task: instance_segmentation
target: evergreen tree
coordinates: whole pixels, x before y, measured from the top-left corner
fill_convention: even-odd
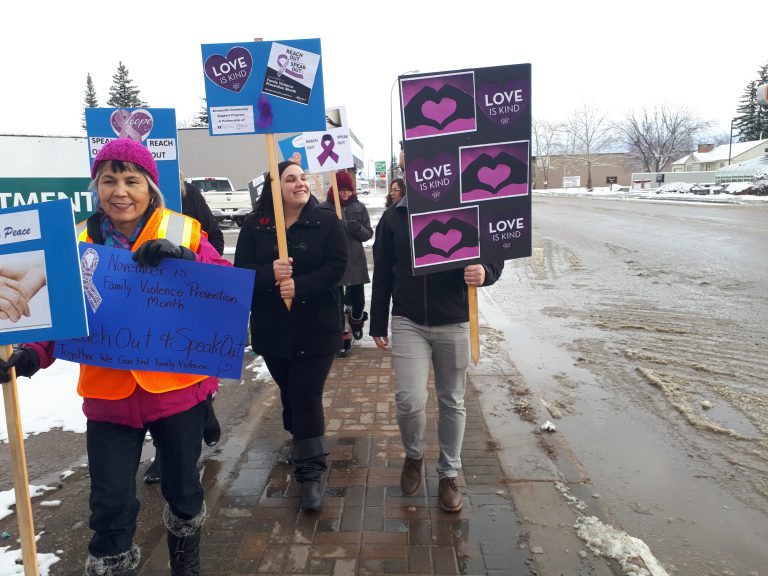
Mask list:
[[[757,87],[762,84],[768,83],[768,63],[758,70],[758,79],[748,82],[737,110],[738,115],[734,118],[733,127],[739,131],[739,142],[745,142],[768,138],[768,109],[757,102]]]
[[[93,83],[90,75],[88,72],[87,76],[86,89],[85,88],[84,108],[93,108],[98,107],[98,102],[97,97]],[[85,111],[83,111],[82,116],[81,128],[86,131]]]
[[[133,85],[133,81],[129,77],[128,69],[120,61],[116,72],[113,76],[113,84],[109,90],[110,97],[107,103],[108,106],[118,108],[140,108],[149,106],[146,102],[142,101],[139,95],[140,90]]]
[[[200,111],[198,112],[192,125],[194,127],[209,127],[209,118],[208,114],[207,101],[205,97],[201,97],[202,102]]]

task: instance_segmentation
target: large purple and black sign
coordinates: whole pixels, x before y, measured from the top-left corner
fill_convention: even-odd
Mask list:
[[[531,68],[529,63],[476,69],[406,76],[400,78],[401,104],[410,226],[412,242],[412,267],[416,275],[479,263],[531,256],[530,142],[531,134]]]

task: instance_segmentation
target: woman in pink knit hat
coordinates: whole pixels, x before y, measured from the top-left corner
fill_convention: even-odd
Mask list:
[[[135,480],[146,431],[150,431],[163,461],[161,469],[161,491],[167,503],[162,517],[166,526],[172,574],[176,576],[196,576],[200,574],[199,547],[201,527],[205,518],[205,504],[197,467],[210,395],[218,388],[217,379],[209,376],[107,368],[81,364],[78,392],[84,399],[83,410],[87,418],[86,437],[91,484],[89,525],[94,532],[85,564],[85,576],[133,575],[140,562],[140,550],[133,540],[139,508]],[[150,151],[140,143],[121,137],[104,145],[93,162],[91,187],[97,212],[77,226],[78,240],[133,251],[133,259],[143,266],[156,266],[166,257],[229,266],[207,240],[196,220],[165,208],[163,196],[158,187],[158,169]],[[17,375],[30,377],[53,362],[54,342],[38,342],[19,346],[7,363],[0,361],[0,379],[6,378],[10,366],[15,366]]]

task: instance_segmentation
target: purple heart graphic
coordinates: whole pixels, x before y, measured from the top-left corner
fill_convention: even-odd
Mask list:
[[[244,47],[236,46],[229,50],[226,57],[218,54],[214,54],[210,56],[205,60],[204,67],[206,76],[213,82],[222,88],[236,93],[240,92],[248,81],[253,65],[253,61],[251,53]]]
[[[433,120],[439,124],[442,124],[444,120],[452,115],[455,111],[457,107],[456,101],[451,98],[442,98],[439,102],[429,101],[424,102],[421,107],[421,112],[425,118]]]
[[[110,124],[113,130],[119,137],[131,139],[140,142],[144,141],[148,136],[153,127],[153,117],[149,111],[140,109],[131,112],[125,109],[115,109],[110,116]]]
[[[495,168],[483,167],[478,172],[478,179],[482,182],[490,186],[495,189],[511,175],[511,169],[508,165],[498,164]]]
[[[443,251],[447,254],[450,254],[452,248],[457,245],[462,238],[462,234],[459,230],[451,229],[446,232],[447,233],[435,232],[430,236],[430,244],[435,247]]]
[[[523,110],[527,108],[530,97],[530,85],[528,81],[523,79],[507,81],[502,85],[494,83],[487,84],[480,87],[477,92],[477,105],[487,118],[499,126],[507,126],[517,119]]]
[[[441,153],[432,158],[417,158],[407,163],[406,170],[406,177],[408,182],[409,190],[415,190],[421,195],[433,201],[438,201],[453,185],[459,173],[457,158],[448,153]]]

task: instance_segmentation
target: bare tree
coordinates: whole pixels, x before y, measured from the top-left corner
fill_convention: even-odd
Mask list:
[[[623,121],[615,126],[616,130],[631,156],[641,162],[646,172],[659,172],[668,163],[693,150],[696,139],[712,128],[712,122],[700,119],[684,106],[675,106],[664,103],[656,106],[650,110],[644,107],[641,111],[631,111],[626,114]]]
[[[581,103],[573,112],[570,118],[564,123],[563,128],[566,138],[566,153],[571,155],[573,160],[587,166],[587,189],[591,190],[593,186],[592,179],[592,166],[599,161],[599,155],[609,151],[615,140],[612,123],[607,119],[606,113],[593,105]]]
[[[549,176],[549,170],[552,164],[552,156],[558,153],[562,145],[560,142],[561,132],[561,128],[558,123],[545,120],[534,120],[532,123],[532,144],[533,148],[532,153],[535,159],[535,170],[541,173],[543,178],[545,188],[548,188]]]

